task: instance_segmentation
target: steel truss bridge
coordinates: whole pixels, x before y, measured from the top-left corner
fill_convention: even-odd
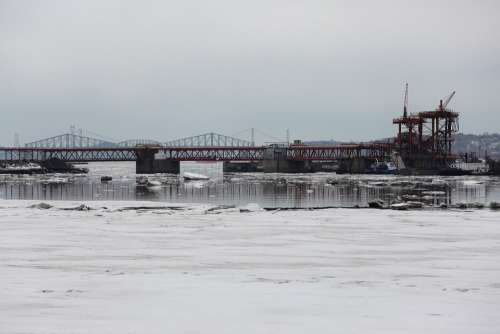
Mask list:
[[[273,146],[211,147],[178,147],[152,146],[124,147],[93,147],[71,148],[5,147],[0,149],[0,162],[20,162],[24,161],[39,162],[54,158],[69,162],[127,161],[137,161],[143,153],[152,151],[157,154],[158,158],[173,161],[259,161],[264,160],[264,153],[268,150],[273,150]],[[391,144],[351,144],[347,145],[325,146],[291,146],[279,148],[284,154],[287,160],[300,161],[332,161],[357,158],[376,159],[383,159],[391,154],[392,148]]]
[[[169,147],[246,147],[255,146],[252,142],[238,138],[223,135],[211,132],[205,134],[193,136],[166,142],[163,143],[159,141],[151,139],[130,139],[118,142],[111,141],[92,137],[85,136],[82,134],[67,133],[27,143],[23,146],[29,148],[96,148],[101,147],[105,148],[120,147],[134,147],[138,146],[151,145]]]
[[[165,146],[170,147],[246,147],[255,146],[252,142],[233,137],[218,134],[211,132],[213,133],[208,133],[190,137],[175,140],[164,143]]]
[[[113,147],[118,145],[113,142],[91,137],[68,133],[60,135],[51,137],[28,143],[25,144],[25,147],[44,148],[73,148],[80,147],[78,148],[87,147]]]

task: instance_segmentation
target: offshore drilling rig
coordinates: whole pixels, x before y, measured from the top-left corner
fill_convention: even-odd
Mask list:
[[[404,99],[403,116],[398,118],[393,119],[393,124],[398,125],[398,132],[394,142],[395,148],[405,165],[407,169],[423,173],[442,172],[450,169],[450,164],[454,162],[458,157],[452,154],[453,134],[459,131],[458,113],[446,108],[456,93],[453,91],[446,99],[440,101],[438,106],[435,110],[412,113],[408,113],[408,84],[406,84]]]

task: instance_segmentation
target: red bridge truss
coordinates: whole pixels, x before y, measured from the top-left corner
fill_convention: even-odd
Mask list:
[[[15,162],[24,161],[39,162],[54,158],[69,162],[127,161],[137,161],[140,155],[148,151],[157,153],[157,159],[165,159],[175,161],[256,161],[263,160],[265,151],[272,148],[266,146],[252,147],[170,147],[149,146],[145,147],[80,148],[46,148],[12,147],[0,148],[0,162]],[[382,159],[390,154],[392,147],[388,144],[352,144],[348,145],[326,146],[290,146],[282,149],[286,150],[286,160],[303,161],[319,160],[323,161],[360,158],[375,159]]]
[[[287,160],[304,161],[319,160],[324,161],[360,158],[375,159],[382,159],[390,154],[392,148],[390,144],[351,144],[347,145],[325,146],[292,146],[287,149]]]

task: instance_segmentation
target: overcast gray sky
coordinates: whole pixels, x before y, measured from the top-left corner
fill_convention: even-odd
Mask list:
[[[391,118],[401,114],[404,82],[410,82],[410,111],[430,109],[453,90],[458,91],[450,106],[461,113],[461,128],[466,133],[500,132],[500,0],[459,1],[394,1],[280,0],[143,1],[84,0],[38,1],[0,0],[0,144],[11,145],[16,131],[23,142],[66,132],[71,124],[117,139],[141,137],[165,140],[213,131],[229,135],[254,127],[278,137],[285,137],[285,129],[289,127],[293,138],[315,139],[363,140],[394,135]]]

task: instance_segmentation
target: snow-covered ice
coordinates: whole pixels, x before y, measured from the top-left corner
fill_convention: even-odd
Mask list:
[[[0,201],[0,333],[499,333],[500,327],[500,211],[481,210],[465,211],[440,210],[397,212],[389,210],[334,209],[311,211],[277,211],[247,210],[242,214],[238,208],[211,208],[207,205],[168,205],[156,202],[84,202],[48,202],[55,207],[49,209],[27,208],[40,201]]]
[[[207,176],[200,174],[196,173],[184,172],[182,175],[185,180],[208,180],[211,179]]]

